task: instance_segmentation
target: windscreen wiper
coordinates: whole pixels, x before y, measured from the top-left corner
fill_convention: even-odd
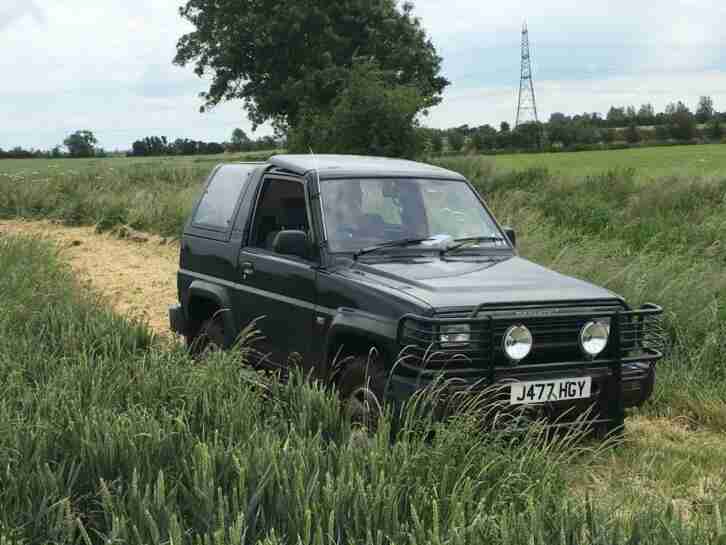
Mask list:
[[[504,237],[494,236],[479,236],[477,237],[471,237],[455,239],[452,244],[441,250],[440,254],[443,256],[450,252],[476,243],[485,242],[505,242]]]
[[[433,237],[426,237],[422,238],[408,238],[391,241],[386,242],[363,248],[355,252],[353,255],[354,260],[356,260],[362,256],[382,249],[396,247],[401,247],[409,245],[418,244],[425,241],[434,240]]]

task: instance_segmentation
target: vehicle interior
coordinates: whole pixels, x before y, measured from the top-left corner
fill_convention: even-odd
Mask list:
[[[251,246],[273,251],[273,241],[279,232],[285,230],[298,230],[309,234],[309,224],[305,202],[304,189],[302,183],[289,180],[269,179],[264,182],[254,219],[254,223]]]

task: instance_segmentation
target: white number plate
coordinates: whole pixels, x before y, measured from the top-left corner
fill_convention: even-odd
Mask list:
[[[581,377],[583,378],[561,379],[546,381],[537,381],[512,383],[511,387],[510,404],[514,405],[523,404],[533,404],[578,399],[589,398],[591,394],[591,377]]]

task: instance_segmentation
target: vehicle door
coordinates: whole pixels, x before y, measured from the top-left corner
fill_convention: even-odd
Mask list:
[[[316,288],[317,262],[313,259],[278,253],[272,248],[276,235],[285,230],[305,231],[311,238],[309,213],[306,201],[305,187],[302,180],[268,174],[261,182],[246,243],[240,250],[238,262],[238,287],[242,305],[240,311],[249,321],[256,320],[256,328],[263,336],[255,345],[257,352],[267,355],[267,362],[277,366],[286,365],[290,356],[294,359],[299,355],[303,362],[308,362],[311,350]]]

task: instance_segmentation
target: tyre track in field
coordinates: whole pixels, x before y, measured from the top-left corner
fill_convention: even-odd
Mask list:
[[[69,264],[82,285],[87,286],[99,295],[119,314],[145,320],[156,334],[168,337],[173,336],[169,330],[167,307],[177,301],[176,274],[178,267],[178,244],[154,235],[132,232],[130,238],[120,238],[114,234],[98,234],[93,227],[84,226],[76,227],[44,221],[0,220],[0,233],[37,237],[55,243],[63,260]]]

